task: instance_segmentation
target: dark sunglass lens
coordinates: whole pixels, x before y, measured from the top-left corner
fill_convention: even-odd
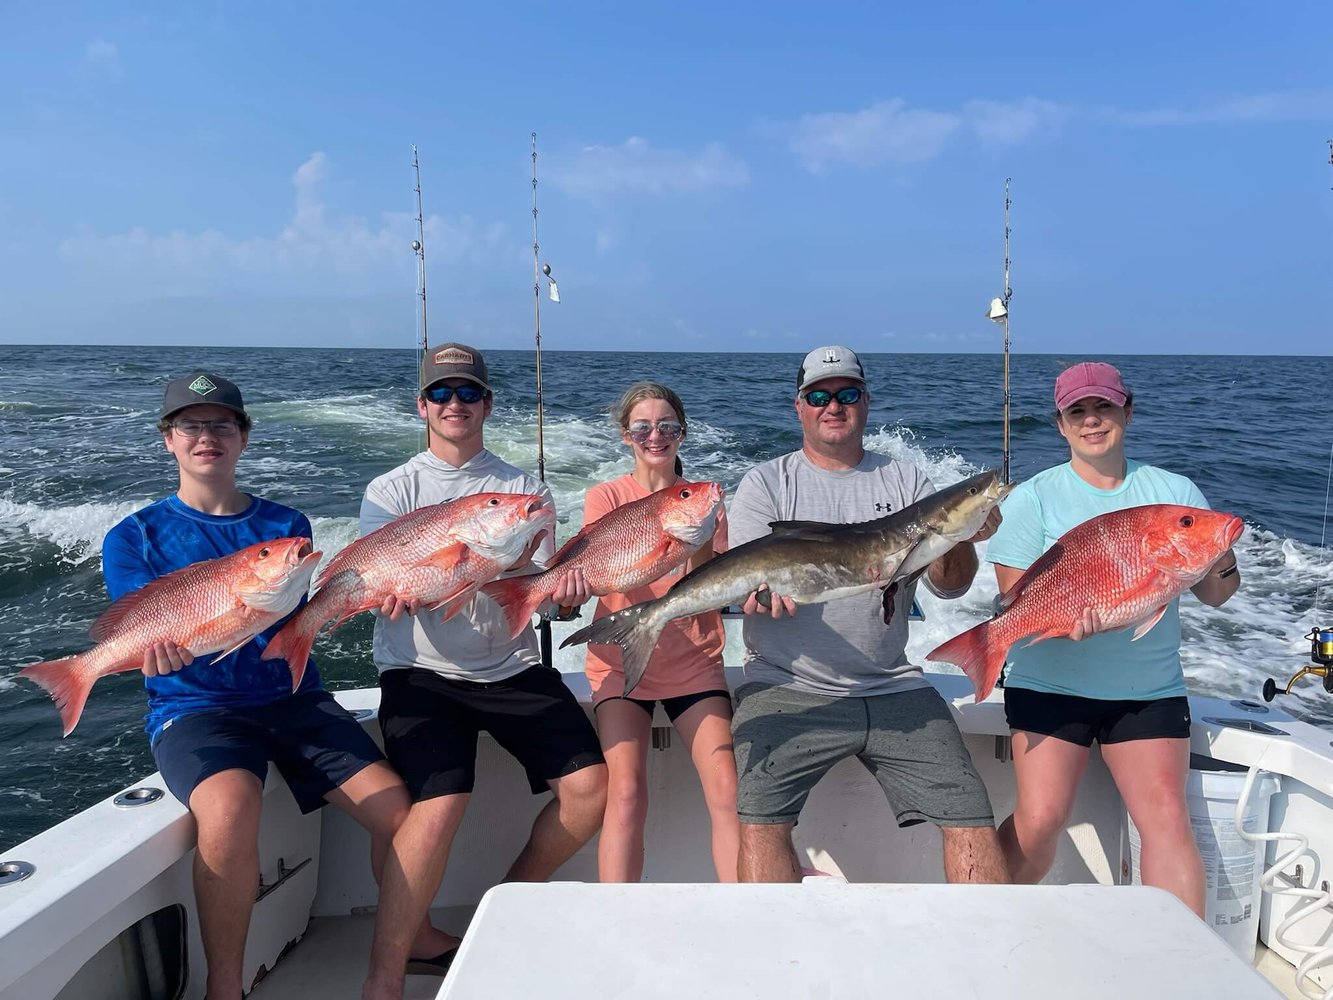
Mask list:
[[[846,406],[853,405],[858,402],[861,397],[861,389],[854,387],[846,387],[837,391],[834,396],[840,404]]]
[[[825,390],[813,390],[806,393],[805,399],[808,404],[813,407],[820,408],[826,407],[830,402],[832,398],[832,394]]]
[[[484,393],[479,387],[473,386],[462,386],[456,388],[455,391],[459,399],[466,404],[474,404],[482,400]]]

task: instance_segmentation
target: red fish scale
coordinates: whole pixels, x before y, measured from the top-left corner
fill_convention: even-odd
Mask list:
[[[470,550],[448,566],[412,565],[467,538],[479,537],[481,530],[502,538],[530,521],[521,515],[535,495],[481,494],[445,503],[422,508],[401,517],[344,549],[320,574],[320,588],[308,606],[310,616],[322,615],[321,622],[380,605],[387,596],[436,602],[474,581],[490,579],[507,568]],[[489,499],[499,496],[500,505],[491,507]],[[484,520],[484,530],[477,524]]]
[[[1095,608],[1106,631],[1141,622],[1196,583],[1227,547],[1221,529],[1235,518],[1231,515],[1169,505],[1148,505],[1098,517],[1069,531],[1060,541],[1063,552],[1053,568],[1027,581],[1016,604],[991,623],[991,641],[1009,646],[1025,637],[1053,632],[1067,636],[1084,607]],[[1190,555],[1183,555],[1169,540],[1182,536],[1187,529],[1206,539],[1217,539],[1217,545],[1198,544]],[[1191,529],[1172,527],[1187,510],[1196,520]]]
[[[152,584],[152,592],[145,590],[138,603],[121,617],[101,643],[83,656],[84,665],[101,676],[125,668],[125,664],[139,666],[148,645],[169,639],[194,652],[228,649],[246,636],[271,624],[278,617],[247,607],[237,595],[242,591],[278,589],[276,585],[260,579],[252,569],[254,546],[201,565],[192,566]]]
[[[529,591],[548,593],[554,588],[559,577],[575,568],[581,568],[594,594],[620,593],[650,583],[688,558],[694,549],[667,532],[668,525],[702,522],[716,502],[711,496],[708,482],[666,488],[640,500],[613,510],[591,525],[587,525],[562,548],[547,572],[522,579]],[[678,493],[688,487],[691,495],[683,500]]]

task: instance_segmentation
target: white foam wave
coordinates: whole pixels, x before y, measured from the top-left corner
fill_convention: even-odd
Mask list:
[[[387,431],[420,426],[420,418],[414,408],[403,403],[403,399],[410,400],[411,396],[393,397],[365,393],[337,396],[313,396],[308,399],[254,404],[248,407],[257,421],[271,421],[274,425],[319,427],[331,425],[367,426]]]
[[[135,500],[116,503],[90,503],[50,508],[31,503],[18,503],[0,497],[0,533],[21,530],[58,546],[62,561],[76,565],[100,556],[102,542],[107,532],[122,519],[151,501]]]

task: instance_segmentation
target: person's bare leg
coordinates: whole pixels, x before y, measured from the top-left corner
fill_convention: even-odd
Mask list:
[[[1017,884],[1035,884],[1045,876],[1053,863],[1059,838],[1066,829],[1079,784],[1088,764],[1090,748],[1051,737],[1015,730],[1012,735],[1013,761],[1017,791],[1014,813],[999,826],[999,842],[1010,877]]]
[[[1206,876],[1190,820],[1185,788],[1189,767],[1189,739],[1158,738],[1102,745],[1102,753],[1140,836],[1140,870],[1143,883],[1169,891],[1202,918],[1205,912]]]
[[[736,809],[737,785],[736,767],[731,734],[731,707],[729,699],[714,697],[697,702],[680,715],[674,723],[689,747],[692,759],[699,776],[710,818],[712,855],[719,882],[728,883],[737,881],[740,827]]]
[[[371,865],[377,884],[382,884],[383,869],[395,835],[410,814],[411,802],[410,795],[398,774],[384,761],[366,766],[326,796],[327,801],[350,815],[371,834]],[[428,913],[421,922],[409,949],[409,957],[426,958],[434,957],[457,945],[457,938],[431,926]],[[401,978],[404,970],[400,966],[394,969],[378,970],[372,967],[368,973],[367,982],[380,983]],[[400,909],[393,900],[386,900],[382,891],[376,914],[397,913]]]
[[[604,816],[607,797],[607,766],[601,763],[585,767],[566,776],[548,781],[555,796],[540,812],[534,822],[529,839],[505,877],[506,882],[544,882],[598,831]]]
[[[258,837],[263,785],[253,773],[243,769],[229,769],[207,777],[190,794],[189,808],[197,823],[197,844],[193,873],[195,894],[207,970],[206,1000],[234,1000],[243,993],[243,960],[248,928],[259,880]]]
[[[947,881],[951,883],[1009,883],[1011,879],[1000,845],[996,830],[990,826],[976,827],[941,827],[944,867]]]
[[[407,962],[412,948],[442,880],[452,842],[461,824],[471,793],[459,793],[427,799],[413,805],[394,837],[382,870],[379,903],[371,952],[370,973],[363,986],[363,1000],[401,999]],[[458,938],[437,931],[440,952],[458,944]]]
[[[740,827],[738,873],[740,882],[769,882],[786,883],[799,882],[802,876],[800,866],[792,840],[795,823],[753,824],[741,822]]]
[[[635,703],[619,698],[603,700],[596,708],[597,729],[607,767],[607,801],[598,847],[598,878],[603,883],[639,882],[642,878],[644,859],[644,834],[648,809],[647,774],[647,754],[651,732],[651,716]]]

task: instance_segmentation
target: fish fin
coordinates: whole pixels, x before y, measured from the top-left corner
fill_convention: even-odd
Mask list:
[[[498,604],[504,615],[511,639],[518,637],[531,621],[538,608],[550,596],[541,592],[539,587],[532,586],[533,576],[519,576],[489,583],[478,591]]]
[[[619,646],[622,651],[622,664],[624,675],[623,695],[627,697],[642,679],[665,623],[659,622],[650,613],[657,601],[648,601],[597,619],[567,637],[559,648],[582,643],[594,643]]]
[[[451,569],[466,559],[470,550],[466,544],[461,541],[445,546],[412,563],[413,566],[428,567],[435,567],[443,569]]]
[[[98,675],[87,671],[84,667],[82,655],[41,662],[22,669],[18,675],[38,685],[53,699],[59,711],[63,728],[63,736],[68,736],[78,723],[91,688]]]
[[[470,585],[436,605],[435,609],[443,610],[441,621],[446,622],[465,610],[473,607],[478,587],[474,584]]]
[[[769,526],[772,535],[782,537],[815,537],[822,538],[826,537],[831,527],[844,527],[820,522],[799,520],[769,521]]]
[[[1147,620],[1139,625],[1134,631],[1130,641],[1135,641],[1147,634],[1151,629],[1157,625],[1167,610],[1167,605],[1164,604]]]
[[[215,664],[221,660],[235,652],[244,646],[254,638],[255,634],[253,633],[244,637],[238,642],[229,648],[218,653],[213,659],[209,661],[209,665]]]
[[[1038,577],[1049,570],[1064,554],[1066,548],[1061,542],[1057,541],[1030,565],[1010,587],[998,596],[998,611],[1002,611],[1014,604],[1024,589]]]
[[[925,657],[929,661],[953,663],[958,666],[974,685],[976,704],[984,701],[993,690],[1007,658],[1008,647],[995,642],[991,635],[991,620],[980,623],[939,645]]]
[[[260,659],[282,659],[287,662],[292,678],[292,691],[296,691],[300,685],[307,666],[310,652],[316,637],[324,624],[319,618],[318,613],[308,613],[310,609],[316,606],[314,600],[288,621],[266,645]]]

